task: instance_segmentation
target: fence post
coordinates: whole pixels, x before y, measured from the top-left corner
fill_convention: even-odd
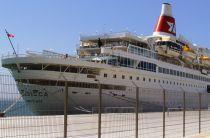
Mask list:
[[[165,138],[165,113],[166,101],[165,92],[165,88],[163,91],[163,138]]]
[[[134,137],[138,138],[138,119],[139,105],[139,87],[136,87],[136,108],[135,113],[136,111],[135,116],[136,122],[135,123],[136,125],[135,130],[135,134],[136,136]]]
[[[101,138],[101,114],[102,100],[102,90],[100,82],[98,85],[99,87],[99,103],[98,107],[99,105],[99,109],[98,112],[99,110],[98,115],[98,138]]]
[[[67,127],[68,123],[67,125],[67,117],[68,119],[67,115],[68,103],[68,84],[66,80],[65,82],[65,88],[64,101],[64,138],[67,138]]]
[[[199,133],[201,133],[201,93],[199,93]]]
[[[185,117],[186,105],[185,92],[183,92],[183,137],[185,137]]]

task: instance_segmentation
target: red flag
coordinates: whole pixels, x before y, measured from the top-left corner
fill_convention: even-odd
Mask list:
[[[7,33],[7,36],[10,38],[14,38],[14,35],[9,33]]]

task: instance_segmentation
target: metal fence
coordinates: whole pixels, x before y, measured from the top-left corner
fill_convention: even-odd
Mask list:
[[[175,91],[160,89],[152,89],[136,87],[127,87],[126,90],[120,90],[104,89],[103,85],[99,84],[95,89],[83,88],[83,91],[79,91],[80,89],[71,86],[70,82],[65,82],[63,86],[57,86],[57,88],[48,86],[41,89],[37,85],[31,86],[35,91],[31,92],[27,85],[20,86],[18,91],[14,79],[9,75],[0,75],[0,138],[27,137],[47,137],[51,138],[64,137],[79,138],[83,137],[92,138],[133,138],[142,137],[149,138],[156,137],[165,138],[192,137],[198,135],[199,133],[206,134],[210,133],[210,111],[208,105],[210,98],[208,93],[191,93],[183,91]]]

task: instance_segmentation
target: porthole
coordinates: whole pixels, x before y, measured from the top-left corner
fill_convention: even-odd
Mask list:
[[[73,94],[75,94],[79,92],[72,91]]]
[[[89,95],[91,93],[89,92],[85,92],[86,95]]]

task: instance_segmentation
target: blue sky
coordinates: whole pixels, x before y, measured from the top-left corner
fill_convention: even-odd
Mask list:
[[[76,44],[79,40],[79,34],[93,34],[105,32],[110,32],[111,29],[114,32],[129,30],[138,34],[151,35],[158,16],[159,16],[161,8],[161,3],[168,2],[172,4],[173,14],[176,17],[177,33],[183,35],[194,43],[210,48],[210,1],[204,0],[202,2],[187,0],[166,1],[156,0],[1,0],[0,9],[0,55],[13,51],[5,35],[4,28],[5,28],[11,33],[15,34],[15,38],[13,41],[16,49],[19,44],[19,53],[23,53],[27,50],[40,51],[44,49],[52,49],[58,52],[74,54],[75,52]]]

